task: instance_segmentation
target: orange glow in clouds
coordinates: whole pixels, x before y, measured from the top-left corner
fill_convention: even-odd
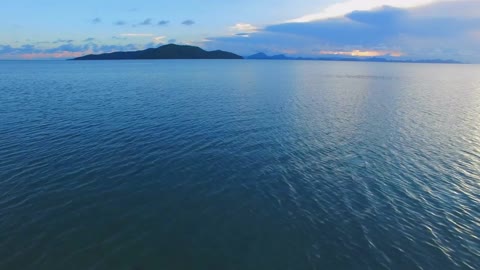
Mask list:
[[[403,55],[401,52],[395,51],[378,51],[374,50],[370,51],[352,50],[354,51],[320,51],[319,54],[324,55],[339,55],[344,56],[365,57],[371,57],[386,56],[399,57]]]

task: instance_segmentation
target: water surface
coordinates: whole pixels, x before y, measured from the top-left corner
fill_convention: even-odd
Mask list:
[[[0,269],[145,269],[253,269],[480,269],[480,66],[299,61],[183,61],[0,62]]]

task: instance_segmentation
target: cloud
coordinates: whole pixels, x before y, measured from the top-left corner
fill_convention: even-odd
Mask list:
[[[369,51],[354,50],[350,51],[320,51],[316,52],[320,55],[337,56],[344,56],[365,57],[374,57],[385,56],[398,57],[402,56],[402,53],[397,51],[389,51],[377,50]]]
[[[105,53],[119,51],[129,51],[138,50],[141,46],[133,44],[119,45],[104,45],[90,44],[92,45],[87,45],[87,47],[83,49],[87,49],[86,51],[90,50],[94,53]]]
[[[270,25],[252,32],[240,31],[231,36],[217,37],[210,38],[211,42],[205,45],[210,48],[220,48],[246,55],[257,52],[261,50],[266,52],[293,51],[302,56],[315,56],[322,52],[331,54],[360,56],[365,55],[384,55],[416,59],[421,58],[450,58],[466,61],[480,61],[480,50],[478,34],[480,30],[480,16],[473,16],[471,12],[475,14],[480,13],[480,1],[469,1],[462,0],[437,3],[415,8],[400,8],[385,6],[369,10],[352,11],[342,16],[311,21],[291,22]],[[234,29],[250,28],[241,26]],[[455,11],[450,15],[447,10]],[[471,14],[464,17],[460,14]]]
[[[246,37],[250,37],[250,33],[237,33],[233,35],[237,36]]]
[[[195,21],[189,19],[184,21],[183,20],[182,24],[187,26],[191,26],[191,25],[195,24]]]
[[[22,54],[15,58],[16,59],[30,60],[39,59],[69,59],[83,56],[86,53],[80,52],[68,52],[64,51],[66,52],[46,53],[28,53]]]
[[[319,20],[344,16],[344,15],[354,11],[366,11],[381,7],[382,6],[393,6],[399,8],[409,8],[417,6],[422,5],[430,4],[439,0],[371,0],[367,1],[363,0],[350,0],[334,4],[317,13],[310,14],[288,21],[289,22],[309,22]]]
[[[51,42],[55,44],[60,43],[71,43],[75,41],[70,39],[69,40],[63,39],[62,39],[56,39],[58,40]]]
[[[166,38],[166,36],[158,36],[154,38],[153,37],[153,41],[156,43],[164,43],[164,42]]]
[[[140,23],[138,24],[140,25],[144,25],[144,26],[148,25],[152,25],[152,19],[148,18],[146,19]]]
[[[169,24],[169,21],[167,20],[160,20],[157,24],[157,25],[164,26]]]
[[[261,29],[251,24],[245,23],[238,23],[231,27],[230,26],[230,30],[234,32],[249,33],[256,32]]]
[[[31,44],[26,44],[19,47],[13,47],[9,45],[0,45],[0,59],[61,59],[77,57],[88,54],[92,54],[105,53],[117,51],[129,51],[143,49],[145,46],[132,44],[122,45],[101,45],[93,43],[83,44],[85,45],[64,44],[50,48],[41,48]]]
[[[345,17],[353,21],[370,25],[376,26],[380,25],[385,26],[385,24],[391,26],[395,24],[399,24],[405,21],[405,20],[408,15],[408,11],[403,9],[390,7],[388,6],[383,6],[383,7],[376,9],[368,11],[354,11],[350,13],[345,15]]]
[[[45,49],[40,50],[41,52],[45,53],[49,53],[68,52],[78,52],[83,51],[88,49],[90,45],[80,45],[68,44],[64,44],[56,47]]]
[[[119,20],[115,22],[114,25],[118,26],[122,26],[127,24],[127,22],[122,20]]]
[[[15,54],[34,53],[39,52],[39,51],[35,45],[27,44],[26,44],[19,47],[13,47],[9,45],[0,45],[0,55],[9,54]]]
[[[419,6],[411,11],[417,16],[429,16],[430,14],[434,14],[438,17],[452,17],[475,18],[480,18],[480,9],[478,8],[479,4],[477,0],[455,0],[459,3],[454,4],[449,1],[443,0],[445,1],[437,3],[434,5]]]
[[[88,38],[82,41],[86,42],[92,42],[96,40],[95,38]]]
[[[168,42],[169,44],[173,44],[176,43],[177,40],[175,39],[169,39]]]
[[[93,25],[94,24],[98,24],[102,22],[101,18],[97,17],[93,19],[92,20]]]

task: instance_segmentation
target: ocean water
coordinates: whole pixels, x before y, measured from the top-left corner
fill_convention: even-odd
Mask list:
[[[108,269],[143,270],[158,269],[252,270],[313,269],[480,269],[480,65],[458,65],[359,63],[307,61],[116,61],[76,62],[64,61],[0,62],[0,270]]]

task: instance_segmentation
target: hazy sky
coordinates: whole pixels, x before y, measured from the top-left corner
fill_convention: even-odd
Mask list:
[[[429,58],[455,59],[480,63],[480,0],[282,0],[250,0],[236,1],[214,0],[191,0],[175,1],[153,0],[120,1],[106,0],[63,1],[57,0],[16,0],[2,2],[0,22],[0,59],[37,59],[67,58],[92,53],[142,49],[168,43],[197,45],[207,49],[223,49],[243,55],[247,55],[262,51],[271,54],[281,53],[302,56],[342,55],[349,56],[385,56],[410,59]]]

